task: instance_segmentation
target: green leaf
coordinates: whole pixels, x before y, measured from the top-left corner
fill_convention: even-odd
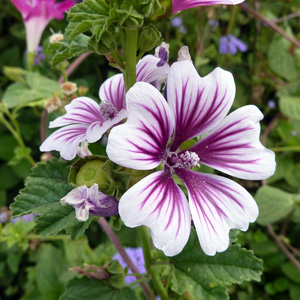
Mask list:
[[[171,259],[175,267],[175,272],[172,279],[172,284],[171,288],[176,292],[182,295],[188,295],[193,299],[218,300],[229,299],[227,292],[227,286],[232,284],[241,283],[244,281],[254,280],[259,281],[262,273],[262,261],[255,257],[251,251],[241,248],[240,245],[231,245],[224,253],[218,253],[214,256],[207,256],[201,249],[195,230],[192,230],[190,238],[188,243],[180,254]]]
[[[64,206],[61,205],[60,201],[66,194],[72,190],[72,186],[68,184],[67,180],[70,169],[70,163],[68,162],[57,159],[53,159],[52,161],[38,163],[37,166],[32,169],[32,172],[25,182],[25,187],[15,199],[15,202],[10,206],[13,211],[13,216],[19,216],[31,213],[38,213],[36,231],[44,237],[48,235],[55,235],[64,229],[68,233],[70,233],[72,238],[82,235],[91,222],[92,217],[85,222],[78,222],[75,216],[75,212],[73,207],[68,205]]]
[[[8,135],[1,135],[0,138],[0,145],[5,145],[0,147],[0,159],[6,160],[10,160],[12,158],[15,147],[18,145],[17,141],[15,140],[13,136],[6,134]]]
[[[261,225],[265,225],[271,224],[280,220],[286,217],[292,210],[294,206],[294,202],[293,195],[285,192],[277,188],[272,187],[267,186],[260,187],[256,194],[255,198],[257,202],[259,209],[259,216],[256,222]]]
[[[280,98],[279,104],[280,110],[283,114],[291,119],[300,121],[300,97],[292,97],[284,96]]]
[[[70,59],[78,56],[85,53],[90,52],[90,50],[88,46],[89,37],[83,34],[81,34],[77,36],[69,43],[68,43],[64,40],[57,43],[51,44],[49,46],[49,50],[53,52],[53,58],[52,63],[54,66],[63,61],[67,59]]]
[[[137,298],[135,294],[134,290],[128,287],[121,289],[115,289],[110,286],[99,280],[91,279],[85,277],[81,278],[76,278],[70,281],[67,285],[64,294],[58,300],[73,300],[77,299],[96,300],[136,300]]]
[[[295,57],[290,53],[289,54],[289,50],[291,43],[285,39],[281,37],[279,38],[276,36],[271,43],[269,47],[268,55],[268,59],[270,67],[276,74],[290,81],[295,80],[300,74],[299,72],[300,70],[297,66]]]
[[[26,80],[27,84],[23,84],[18,82],[10,85],[6,90],[3,96],[3,100],[7,105],[8,109],[30,105],[37,102],[40,105],[40,100],[44,100],[50,98],[60,90],[60,84],[57,82],[48,78],[42,76],[38,73],[32,73],[28,72],[24,75]]]
[[[63,253],[60,249],[55,248],[52,244],[43,244],[40,249],[41,253],[36,268],[36,280],[38,288],[41,294],[41,299],[54,300],[58,299],[64,290],[64,285],[61,280],[61,276],[62,272],[68,269]],[[48,263],[52,261],[54,263]]]
[[[296,283],[300,284],[300,271],[296,268],[297,267],[290,262],[288,262],[281,265],[281,269],[286,276],[291,280]]]
[[[78,35],[87,31],[91,31],[92,35],[96,37],[98,42],[100,40],[103,33],[106,29],[108,25],[109,13],[110,6],[103,0],[87,0],[73,7],[69,10],[68,17],[69,23],[65,31],[65,37],[69,42],[73,39]]]
[[[285,178],[289,185],[295,188],[299,189],[300,187],[300,163],[299,163],[295,165],[285,174]]]

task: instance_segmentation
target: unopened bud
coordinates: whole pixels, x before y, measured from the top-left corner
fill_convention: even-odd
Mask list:
[[[66,82],[61,85],[61,87],[62,93],[67,96],[70,96],[74,94],[77,90],[77,84],[72,82]]]
[[[153,26],[143,26],[141,30],[139,36],[138,46],[140,50],[145,52],[148,51],[152,50],[153,48],[157,46],[161,39],[161,33]]]
[[[62,106],[62,102],[60,98],[56,96],[51,97],[53,98],[47,99],[47,100],[44,106],[44,108],[48,111],[46,112],[51,113],[59,110]]]
[[[56,43],[62,40],[63,40],[64,37],[63,34],[59,33],[54,33],[56,34],[52,34],[49,39],[50,43]]]

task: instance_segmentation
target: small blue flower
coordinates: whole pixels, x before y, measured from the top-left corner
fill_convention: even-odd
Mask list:
[[[219,53],[223,54],[227,54],[234,55],[236,54],[238,50],[242,52],[243,52],[247,51],[248,47],[246,44],[231,34],[230,34],[226,36],[222,36],[220,39]]]
[[[273,100],[269,100],[267,104],[270,109],[272,109],[276,108],[276,102]]]
[[[178,28],[178,27],[182,26],[182,21],[181,17],[177,16],[173,18],[171,22],[172,26]]]

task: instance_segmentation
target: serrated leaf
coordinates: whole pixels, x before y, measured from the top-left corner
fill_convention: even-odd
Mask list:
[[[57,93],[57,91],[60,91],[60,84],[57,82],[48,78],[44,77],[37,73],[32,73],[28,72],[24,75],[27,83],[27,85],[18,82],[10,85],[7,89],[3,97],[3,101],[6,103],[8,108],[21,107],[19,106],[31,105],[34,103],[40,103],[39,100],[44,100],[48,98],[51,98],[53,93]]]
[[[102,281],[84,277],[82,278],[76,278],[70,281],[67,285],[64,294],[58,300],[68,300],[83,299],[92,300],[90,299],[97,300],[136,300],[137,298],[135,292],[131,288],[127,287],[120,289],[115,289],[108,285]]]
[[[66,29],[65,33],[65,37],[69,42],[73,39],[78,35],[87,31],[91,31],[93,35],[97,36],[97,41],[99,41],[103,33],[106,29],[108,25],[109,16],[109,12],[110,6],[103,0],[87,0],[82,3],[75,6],[70,9],[68,15],[69,24]]]
[[[37,166],[32,169],[32,172],[27,179],[25,183],[25,188],[21,190],[19,195],[15,198],[15,202],[10,206],[13,211],[13,216],[20,216],[31,213],[38,213],[36,231],[44,237],[48,235],[55,235],[63,230],[71,234],[71,237],[74,238],[82,234],[89,225],[91,221],[91,217],[87,222],[78,222],[75,216],[75,212],[73,207],[68,205],[64,206],[61,205],[60,201],[66,194],[72,190],[72,186],[67,183],[71,163],[57,159],[53,159],[52,161],[38,163]]]
[[[276,188],[268,186],[260,187],[255,196],[255,201],[256,199],[259,209],[259,216],[256,222],[261,225],[267,225],[278,221],[282,219],[288,215],[292,211],[294,204],[293,195]]]
[[[232,284],[241,283],[244,281],[254,280],[259,281],[262,273],[262,261],[255,257],[252,251],[241,248],[240,245],[232,245],[224,252],[218,253],[214,256],[207,256],[201,249],[195,230],[192,230],[189,242],[180,254],[172,258],[172,262],[175,267],[175,272],[172,279],[172,289],[179,294],[187,294],[193,299],[218,300],[229,299],[227,292],[227,286]]]
[[[55,53],[53,58],[52,63],[54,66],[63,61],[67,59],[70,59],[78,56],[85,53],[90,52],[90,50],[88,46],[89,37],[83,34],[80,34],[74,38],[70,44],[69,44],[65,41],[64,40],[58,43],[52,44],[49,45],[49,50]]]

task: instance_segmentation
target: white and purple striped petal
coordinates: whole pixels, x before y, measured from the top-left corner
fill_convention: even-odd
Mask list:
[[[207,132],[211,130],[221,122],[227,114],[232,105],[235,94],[235,85],[233,77],[231,73],[218,68],[202,79],[198,74],[191,61],[186,60],[174,63],[171,67],[168,78],[167,87],[167,99],[171,109],[172,113],[175,117],[175,128],[174,139],[171,147],[171,151],[175,151],[180,145],[184,141]]]
[[[223,172],[242,179],[259,180],[270,177],[274,173],[276,165],[274,153],[263,146],[259,141],[260,127],[259,121],[264,117],[257,107],[253,105],[249,105],[236,110],[225,118],[222,123],[203,139],[188,150],[196,152],[200,159],[200,162]]]
[[[104,82],[101,86],[99,92],[99,96],[102,101],[107,101],[112,103],[117,110],[118,111],[125,107],[125,87],[124,83],[123,74],[118,74],[111,77]]]
[[[170,173],[164,171],[160,171],[152,174],[141,180],[126,192],[122,197],[119,203],[119,213],[124,223],[129,227],[135,227],[145,225],[151,229],[152,236],[154,245],[159,249],[163,250],[167,256],[173,256],[181,252],[189,237],[191,224],[191,218],[188,203],[184,194],[174,181]]]
[[[67,160],[72,160],[76,155],[77,149],[80,143],[86,141],[86,135],[87,125],[81,124],[72,124],[74,125],[69,125],[59,129],[53,133],[44,141],[40,147],[40,151],[44,152],[45,151],[51,151],[55,150],[60,152],[61,157]]]
[[[138,62],[136,69],[136,74],[137,82],[141,81],[151,83],[155,81],[161,82],[165,82],[167,78],[170,67],[169,66],[166,62],[162,62],[161,58],[160,57],[156,57],[152,55],[148,55],[144,57]]]
[[[182,179],[188,190],[190,208],[193,221],[195,225],[200,244],[204,252],[208,255],[215,255],[216,252],[221,252],[227,249],[229,245],[229,231],[233,228],[237,228],[243,231],[247,230],[250,223],[255,221],[258,215],[258,208],[256,203],[252,196],[241,186],[235,182],[224,177],[210,174],[206,174],[194,172],[182,168],[176,170],[177,175]]]
[[[126,96],[127,102],[128,119],[126,123],[112,129],[109,136],[107,148],[107,153],[110,159],[116,163],[127,167],[142,170],[148,170],[157,167],[165,157],[166,153],[167,145],[172,134],[174,124],[174,120],[167,103],[158,90],[148,83],[138,82],[129,90]]]
[[[86,133],[86,138],[89,143],[92,143],[97,141],[102,137],[104,133],[108,131],[112,126],[117,124],[127,117],[127,111],[124,109],[120,109],[122,110],[118,112],[115,117],[104,121],[105,122],[99,121],[97,121],[88,126]]]
[[[52,128],[59,127],[72,124],[84,124],[89,125],[97,121],[106,121],[101,114],[99,108],[99,104],[93,100],[89,98],[85,97],[80,97],[75,99],[69,104],[65,106],[66,114],[63,116],[59,117],[50,123],[49,127]]]

